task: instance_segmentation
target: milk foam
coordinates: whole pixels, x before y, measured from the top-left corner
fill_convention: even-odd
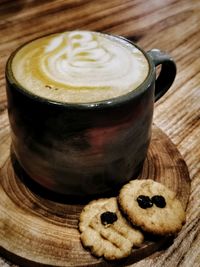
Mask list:
[[[140,50],[123,40],[109,35],[85,31],[75,31],[71,32],[66,32],[47,36],[31,42],[21,48],[13,58],[12,67],[13,74],[16,80],[27,90],[35,94],[48,99],[62,102],[77,103],[91,102],[114,98],[126,94],[139,86],[144,81],[148,74],[148,63],[145,57]]]

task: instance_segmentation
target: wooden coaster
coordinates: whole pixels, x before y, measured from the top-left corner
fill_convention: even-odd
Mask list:
[[[107,262],[102,259],[95,258],[88,251],[83,248],[80,239],[78,228],[78,221],[80,213],[84,205],[67,203],[62,203],[45,198],[31,190],[16,174],[14,171],[10,156],[8,157],[4,164],[0,163],[1,168],[0,173],[0,252],[10,260],[23,266],[124,266],[133,263],[145,257],[162,248],[170,238],[150,239],[145,242],[141,248],[133,249],[132,254],[127,258],[117,263]],[[150,178],[154,180],[162,183],[177,193],[177,197],[182,201],[184,207],[186,208],[190,192],[190,180],[186,164],[173,143],[169,139],[161,130],[153,125],[152,139],[142,173],[138,179],[146,179]],[[10,143],[10,142],[0,142],[0,150],[9,155]]]

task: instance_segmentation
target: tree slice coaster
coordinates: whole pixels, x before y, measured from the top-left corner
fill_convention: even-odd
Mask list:
[[[170,240],[169,237],[156,239],[151,237],[138,249],[133,249],[132,254],[127,258],[119,262],[108,262],[101,258],[100,259],[92,256],[89,251],[85,250],[82,246],[78,229],[78,222],[80,213],[84,205],[75,204],[65,201],[65,203],[46,198],[32,190],[16,173],[13,167],[15,163],[9,155],[10,145],[8,133],[1,137],[0,146],[0,151],[7,155],[7,160],[1,154],[0,171],[0,252],[10,260],[23,266],[124,266],[137,261],[161,249],[166,242]],[[153,125],[152,138],[147,157],[144,164],[142,174],[137,178],[144,179],[150,178],[162,183],[175,192],[183,204],[184,208],[186,208],[190,192],[190,180],[187,167],[183,159],[175,146],[165,134],[155,126]]]

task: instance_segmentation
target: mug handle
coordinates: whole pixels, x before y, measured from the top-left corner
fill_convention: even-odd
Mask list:
[[[153,61],[155,67],[159,65],[161,65],[161,70],[159,75],[156,80],[155,85],[155,102],[161,98],[168,90],[172,84],[175,78],[176,74],[176,65],[172,58],[167,54],[157,49],[153,49],[147,52],[147,53]]]

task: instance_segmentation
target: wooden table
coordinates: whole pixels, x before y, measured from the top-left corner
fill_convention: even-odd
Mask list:
[[[158,1],[154,0],[145,1],[139,0],[59,0],[52,1],[38,0],[0,0],[0,133],[9,131],[4,72],[6,61],[10,53],[21,44],[44,34],[60,31],[76,29],[86,29],[107,32],[125,36],[137,43],[146,50],[157,48],[169,52],[177,62],[178,72],[176,80],[171,89],[155,106],[154,121],[170,138],[176,145],[187,163],[191,179],[191,195],[187,210],[187,222],[173,244],[167,249],[156,253],[132,265],[137,267],[162,266],[171,266],[195,267],[200,266],[200,161],[200,43],[200,0],[162,0]],[[0,266],[15,266],[0,257]],[[0,150],[0,162],[5,161],[6,155]]]

